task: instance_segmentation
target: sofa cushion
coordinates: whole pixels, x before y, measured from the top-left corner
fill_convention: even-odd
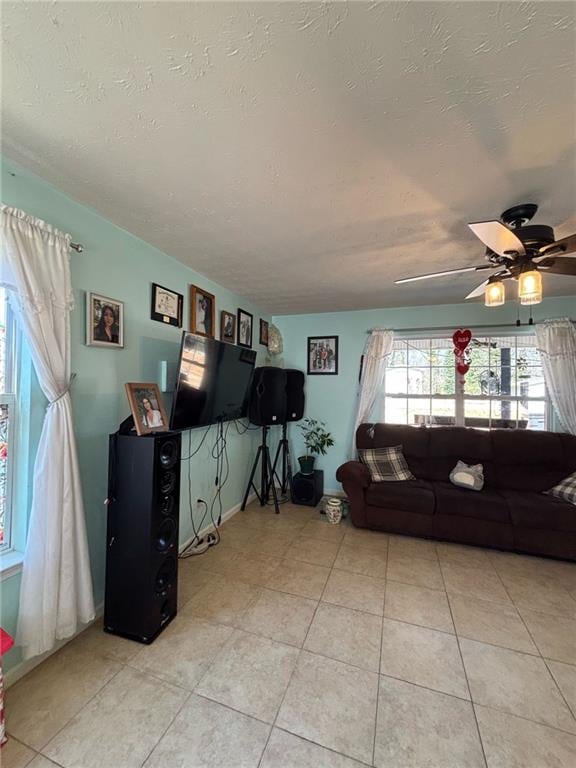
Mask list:
[[[402,445],[397,446],[368,449],[359,449],[358,454],[361,462],[367,466],[369,471],[372,482],[395,482],[416,479],[410,471],[402,452]]]
[[[576,532],[576,510],[573,505],[547,495],[536,493],[505,490],[501,492],[508,502],[512,521],[515,527],[548,530]]]
[[[508,507],[504,496],[496,490],[486,488],[476,493],[472,493],[468,490],[458,488],[448,482],[433,482],[433,487],[436,499],[436,514],[473,518],[483,520],[504,523],[511,523]]]
[[[366,504],[373,506],[430,515],[434,514],[434,496],[431,484],[422,480],[406,480],[408,481],[372,483],[366,491]]]
[[[491,433],[495,459],[497,486],[500,489],[541,492],[549,489],[568,475],[565,451],[562,435],[556,433],[525,430],[495,430]]]
[[[559,483],[547,491],[546,493],[556,498],[576,506],[576,472],[574,472]]]

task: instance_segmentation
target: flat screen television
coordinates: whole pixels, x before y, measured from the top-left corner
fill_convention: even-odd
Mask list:
[[[199,427],[244,416],[247,412],[249,392],[257,352],[227,343],[190,333],[184,333],[182,339],[177,383],[172,406],[170,428],[175,430]]]

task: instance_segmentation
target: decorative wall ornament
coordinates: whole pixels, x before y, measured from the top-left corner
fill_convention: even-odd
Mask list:
[[[459,384],[462,392],[464,390],[465,376],[470,367],[470,352],[468,348],[472,339],[472,332],[468,329],[459,329],[454,332],[452,339],[454,346],[454,350],[456,370],[459,377]]]

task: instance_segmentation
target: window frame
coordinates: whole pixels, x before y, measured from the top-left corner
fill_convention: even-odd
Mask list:
[[[506,401],[517,404],[521,401],[544,402],[544,431],[550,431],[553,426],[553,411],[551,399],[546,388],[544,397],[532,397],[519,394],[484,395],[466,393],[459,385],[459,378],[454,364],[454,394],[412,393],[407,392],[399,393],[387,393],[386,388],[386,377],[391,368],[387,367],[385,372],[381,390],[380,418],[386,424],[386,399],[436,401],[454,401],[454,426],[468,426],[465,422],[465,407],[467,401],[500,402]],[[394,342],[400,341],[408,345],[410,341],[417,342],[428,341],[435,339],[450,340],[450,337],[440,332],[435,332],[428,334],[416,334],[409,333],[395,335]],[[473,334],[477,338],[490,339],[529,336],[534,338],[534,348],[537,342],[533,333],[512,333],[508,330],[485,332],[481,328]],[[491,413],[488,419],[488,427],[483,428],[488,430],[496,428],[491,426],[492,420],[500,417],[493,417]],[[518,429],[518,408],[516,404],[516,414],[508,420],[515,422]],[[409,426],[423,426],[429,427],[441,426],[428,423],[421,425],[405,422]],[[406,357],[406,367],[408,377],[411,368],[418,368],[418,365],[410,366]],[[429,370],[448,366],[429,366]],[[515,350],[519,349],[515,341]],[[517,363],[513,368],[517,370]]]
[[[6,488],[6,504],[4,522],[4,541],[0,543],[0,555],[4,555],[14,549],[14,524],[15,475],[14,458],[17,453],[17,421],[18,415],[17,380],[20,346],[19,342],[20,338],[16,325],[15,318],[8,299],[8,291],[0,285],[0,300],[5,302],[6,331],[5,338],[6,349],[5,364],[5,386],[6,392],[0,392],[0,404],[8,405],[9,412],[8,435],[7,483]]]

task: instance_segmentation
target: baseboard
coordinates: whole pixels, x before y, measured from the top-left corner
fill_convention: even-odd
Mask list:
[[[77,637],[84,631],[101,618],[104,612],[104,602],[101,602],[95,609],[95,618],[87,624],[81,626],[73,635],[66,639],[58,640],[52,649],[44,653],[21,662],[4,674],[4,684],[7,689],[19,680],[48,658]]]
[[[222,514],[222,523],[224,523],[236,514],[241,508],[242,504],[241,501]],[[200,530],[197,535],[200,538],[212,531],[214,527],[211,522]],[[184,542],[179,545],[179,553],[182,553],[193,541],[196,536],[191,536]],[[257,498],[255,492],[249,495],[247,502],[247,506]]]
[[[5,688],[8,688],[19,680],[48,658],[74,639],[80,634],[101,618],[104,612],[104,602],[102,602],[95,608],[95,617],[93,621],[81,627],[75,634],[70,637],[63,640],[59,640],[51,650],[45,653],[24,661],[14,667],[4,674],[4,682]],[[228,509],[222,516],[222,522],[225,522],[235,515],[241,508],[241,502]],[[212,524],[208,524],[198,533],[201,537],[210,532],[213,528]],[[194,537],[190,537],[188,540],[179,546],[180,553],[190,544]],[[256,494],[252,493],[248,498],[247,505],[256,499]]]

